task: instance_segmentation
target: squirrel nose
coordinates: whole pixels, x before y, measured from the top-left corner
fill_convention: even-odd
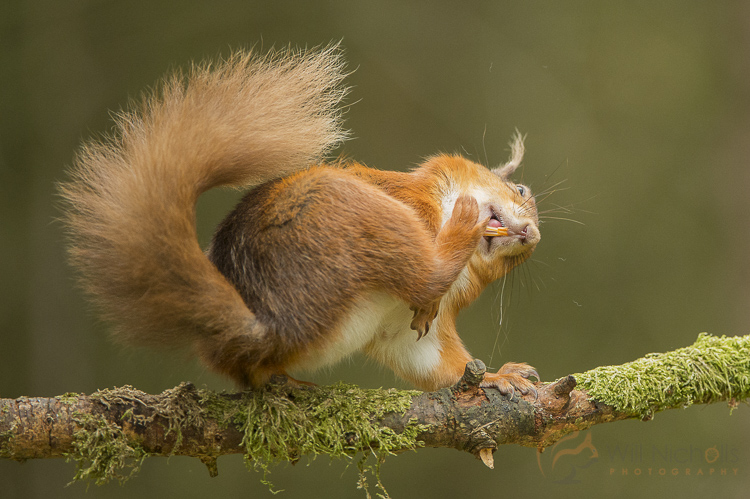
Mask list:
[[[518,232],[517,236],[521,243],[522,244],[534,245],[538,244],[540,238],[540,234],[538,229],[536,225],[532,222],[525,225],[522,230]]]
[[[528,224],[523,227],[523,228],[519,233],[519,239],[520,239],[522,243],[526,241],[527,238]]]

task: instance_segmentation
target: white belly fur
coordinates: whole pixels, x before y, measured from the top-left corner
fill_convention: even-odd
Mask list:
[[[390,367],[398,373],[407,373],[421,377],[428,375],[436,367],[440,360],[440,347],[437,334],[428,334],[417,342],[417,332],[410,328],[413,313],[403,300],[383,292],[372,292],[360,298],[343,321],[336,340],[328,344],[326,349],[302,360],[301,367],[305,370],[313,370],[333,364],[359,351],[365,351],[369,356]],[[438,325],[434,321],[430,329],[436,330]]]

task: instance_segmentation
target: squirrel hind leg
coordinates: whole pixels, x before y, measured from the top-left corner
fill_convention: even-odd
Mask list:
[[[267,339],[267,328],[256,319],[253,324],[242,330],[227,330],[208,336],[200,338],[197,342],[196,349],[203,363],[216,372],[230,378],[242,389],[259,388],[271,382],[274,375],[280,375],[287,376],[284,359],[290,357],[274,348],[274,344]],[[293,383],[303,383],[293,379]]]

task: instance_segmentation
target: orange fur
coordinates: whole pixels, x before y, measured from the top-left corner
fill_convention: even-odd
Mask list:
[[[341,87],[343,62],[335,47],[309,53],[287,51],[262,57],[239,53],[219,65],[195,66],[187,77],[173,75],[135,111],[119,114],[115,137],[83,146],[72,172],[72,180],[60,187],[67,204],[66,220],[72,237],[71,256],[85,286],[110,320],[116,323],[119,337],[132,343],[163,345],[193,344],[205,363],[244,386],[261,386],[274,374],[326,365],[356,351],[363,351],[423,389],[433,389],[455,383],[470,358],[455,329],[457,312],[474,300],[488,283],[505,274],[529,256],[539,240],[537,213],[529,192],[508,180],[522,159],[523,143],[517,136],[510,162],[493,171],[458,156],[437,155],[410,173],[378,171],[357,163],[319,164],[321,157],[345,138],[337,105],[347,91]],[[253,187],[217,230],[206,257],[197,243],[194,222],[195,201],[204,190],[221,185]],[[512,387],[528,391],[528,368],[508,367],[505,372],[487,376],[486,383],[507,393]],[[483,237],[487,224],[508,228],[508,236]]]

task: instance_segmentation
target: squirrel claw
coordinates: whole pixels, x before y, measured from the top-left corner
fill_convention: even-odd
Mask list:
[[[424,336],[429,333],[431,322],[427,321],[421,323],[415,318],[411,324],[411,329],[416,330],[418,334],[417,342]]]
[[[416,330],[418,334],[417,341],[429,333],[432,321],[436,318],[439,306],[439,301],[438,301],[426,309],[416,307],[412,307],[411,310],[414,311],[414,316],[410,325],[411,329]]]

